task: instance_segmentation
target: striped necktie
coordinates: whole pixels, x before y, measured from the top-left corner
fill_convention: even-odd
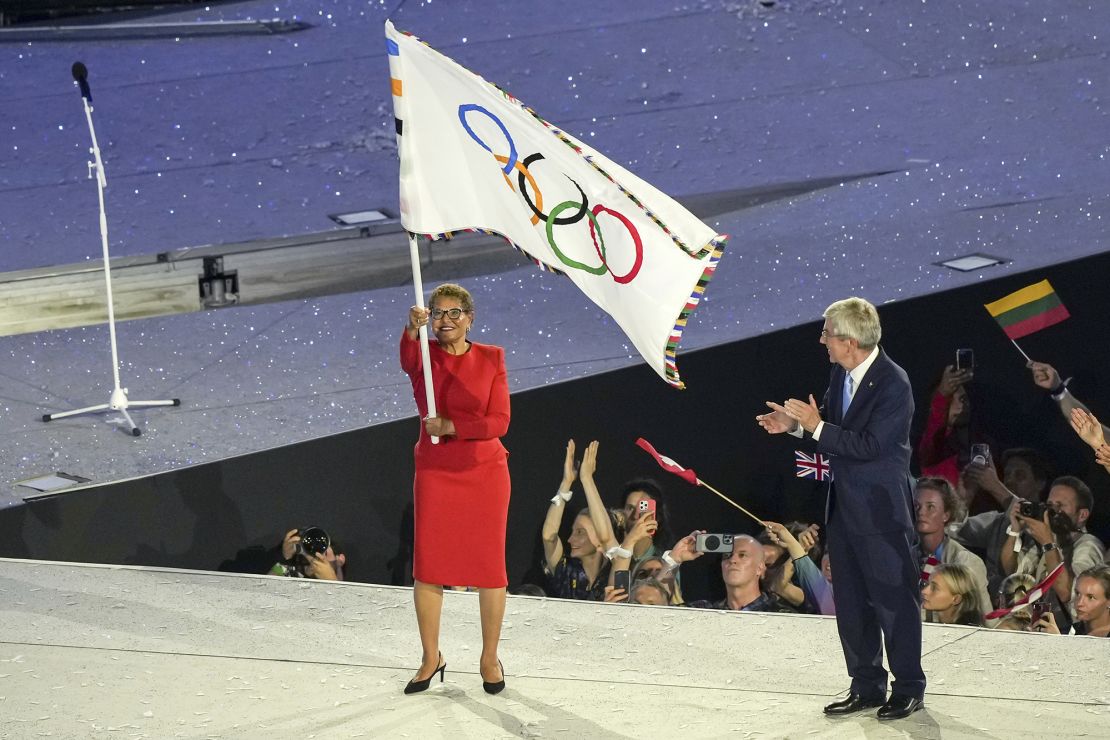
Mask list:
[[[843,389],[842,416],[845,416],[852,401],[853,379],[850,373],[846,373]]]

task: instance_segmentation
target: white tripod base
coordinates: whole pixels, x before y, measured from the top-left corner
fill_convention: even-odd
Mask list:
[[[131,435],[137,437],[141,435],[141,430],[135,423],[127,410],[130,407],[180,406],[180,399],[141,401],[132,401],[127,398],[126,390],[116,386],[112,392],[109,403],[96,405],[57,413],[43,415],[42,420],[46,422],[67,417],[104,411],[119,411],[123,416],[129,427]]]

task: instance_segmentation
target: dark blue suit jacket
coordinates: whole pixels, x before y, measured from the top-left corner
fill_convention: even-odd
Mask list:
[[[834,515],[839,525],[851,533],[864,534],[913,529],[914,521],[909,473],[910,454],[909,431],[914,409],[911,387],[905,372],[881,350],[861,381],[846,415],[842,412],[845,369],[834,364],[825,396],[822,416],[825,421],[817,447],[818,451],[829,456],[834,478],[826,509],[826,525]]]

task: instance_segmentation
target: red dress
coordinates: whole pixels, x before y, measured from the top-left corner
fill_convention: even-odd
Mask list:
[[[506,587],[505,544],[510,485],[506,451],[499,438],[507,433],[510,416],[508,387],[503,348],[471,342],[468,351],[461,355],[446,353],[434,340],[429,343],[437,415],[451,420],[457,432],[433,445],[422,424],[415,452],[414,507],[415,533],[413,578],[431,584],[496,588]],[[402,333],[400,355],[402,369],[409,375],[421,419],[428,415],[419,341],[408,338],[407,331]]]

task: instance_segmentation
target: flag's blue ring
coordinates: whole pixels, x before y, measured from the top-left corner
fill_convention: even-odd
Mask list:
[[[511,174],[518,160],[518,156],[514,141],[506,127],[498,117],[483,107],[476,104],[464,104],[459,106],[458,113],[461,124],[470,136],[484,149],[494,155],[493,149],[479,138],[469,125],[465,115],[470,111],[475,111],[485,114],[501,129],[509,145],[509,154],[503,170],[505,175]]]

